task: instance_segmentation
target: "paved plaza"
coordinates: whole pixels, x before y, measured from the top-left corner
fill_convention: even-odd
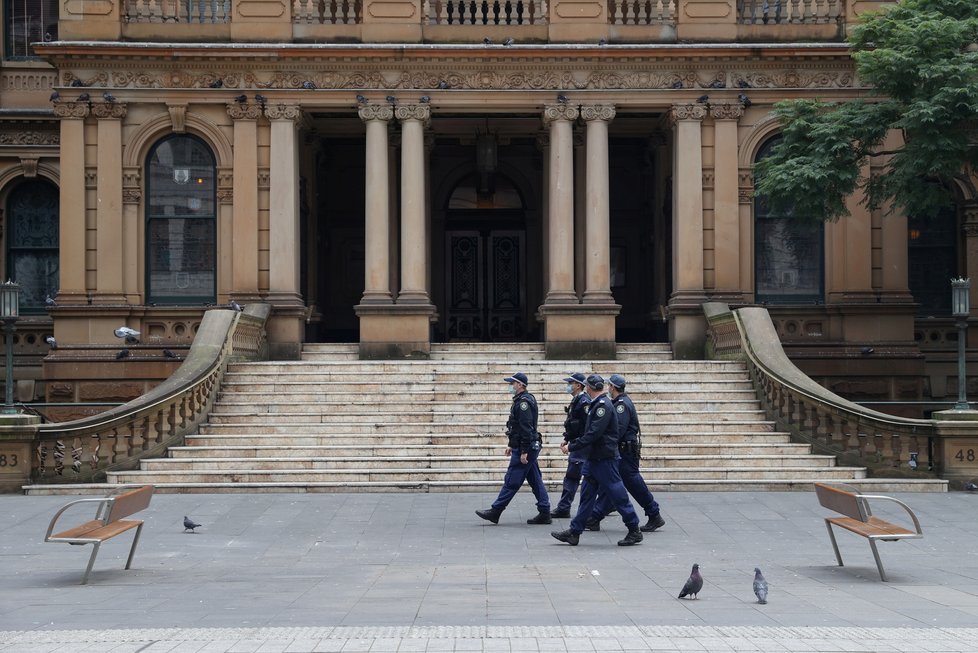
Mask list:
[[[473,510],[490,505],[493,494],[239,494],[157,495],[143,514],[146,523],[131,571],[123,570],[131,536],[124,534],[103,546],[88,586],[78,585],[91,549],[41,541],[52,514],[71,497],[0,496],[0,651],[226,652],[250,651],[978,651],[978,494],[896,494],[921,516],[924,539],[879,544],[890,582],[880,582],[867,541],[845,532],[838,536],[846,567],[837,568],[815,493],[659,493],[667,526],[636,547],[616,547],[625,530],[616,514],[604,522],[600,533],[584,533],[577,548],[558,543],[549,533],[566,527],[567,520],[555,520],[553,526],[526,526],[536,511],[525,487],[496,526],[478,519]],[[698,601],[676,599],[693,563],[699,563],[706,582]],[[754,567],[760,565],[771,586],[768,605],[758,605],[751,589]],[[203,524],[196,534],[182,532],[184,514]],[[902,515],[887,509],[877,514],[897,521]]]

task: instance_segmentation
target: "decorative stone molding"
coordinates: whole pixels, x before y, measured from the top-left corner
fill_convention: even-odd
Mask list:
[[[217,197],[220,204],[224,204],[229,205],[233,203],[233,189],[228,189],[222,188],[217,191]]]
[[[124,119],[127,113],[127,104],[123,103],[100,103],[98,104],[93,104],[91,108],[92,115],[99,119],[114,119],[119,120]]]
[[[738,200],[740,204],[752,204],[754,197],[754,183],[752,171],[741,171],[738,175]]]
[[[97,185],[97,170],[94,168],[87,168],[85,171],[85,189],[95,189]]]
[[[302,109],[297,105],[280,104],[268,105],[265,108],[265,116],[270,120],[278,120],[297,121],[302,118]]]
[[[681,121],[701,121],[707,116],[707,107],[703,104],[676,104],[671,107],[669,114],[670,122],[675,123]]]
[[[563,120],[566,121],[574,121],[579,117],[580,113],[578,106],[566,104],[556,104],[552,105],[544,105],[543,120],[545,126],[549,126],[551,122]]]
[[[739,204],[744,204],[749,205],[753,203],[754,195],[753,188],[742,188],[744,187],[738,189],[738,200]]]
[[[360,119],[364,121],[374,120],[389,121],[393,119],[394,115],[393,107],[386,105],[364,105],[359,108],[358,113]]]
[[[63,119],[83,119],[89,115],[90,111],[90,107],[88,102],[58,102],[53,104],[53,110],[56,117]]]
[[[704,170],[702,177],[702,185],[703,189],[713,189],[715,180],[715,174],[713,170]]]
[[[122,192],[123,204],[139,204],[142,197],[142,191],[138,188],[124,188]]]
[[[962,234],[968,238],[974,238],[978,237],[978,222],[966,222],[962,224]]]
[[[109,73],[105,71],[98,72],[94,76],[83,79],[71,71],[65,70],[62,74],[62,81],[61,86],[69,87],[74,86],[79,88],[97,86],[107,86],[109,82]]]
[[[123,180],[123,187],[128,188],[139,188],[141,183],[141,176],[139,168],[126,167],[123,171],[122,182]]]
[[[616,109],[614,105],[582,105],[580,108],[580,116],[585,121],[593,121],[595,120],[608,122],[614,119],[616,114]]]
[[[965,223],[978,223],[978,205],[969,203],[963,207],[963,214]]]
[[[20,163],[23,170],[24,177],[29,178],[35,178],[37,174],[39,159],[35,157],[20,158]]]
[[[270,170],[267,168],[260,168],[258,172],[257,179],[257,185],[259,189],[270,189]]]
[[[184,133],[186,125],[186,117],[188,108],[186,104],[167,104],[167,108],[169,113],[173,132],[178,133]]]
[[[716,120],[738,120],[743,116],[745,110],[743,105],[738,103],[721,103],[719,104],[710,104],[710,115]]]
[[[394,107],[394,115],[397,120],[401,121],[414,120],[422,122],[427,126],[430,122],[431,112],[430,105],[424,104],[405,104]]]
[[[232,103],[228,103],[226,107],[229,117],[233,120],[258,120],[262,115],[262,106],[257,104]]]
[[[32,131],[20,131],[0,132],[0,145],[59,145],[60,141],[60,134],[55,131]]]

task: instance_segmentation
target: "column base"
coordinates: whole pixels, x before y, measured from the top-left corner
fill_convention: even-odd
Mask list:
[[[431,301],[427,292],[422,290],[407,291],[402,290],[397,297],[397,304],[404,305],[408,304],[412,305],[431,306]]]
[[[544,305],[556,305],[579,304],[580,300],[577,294],[572,291],[565,291],[550,291],[546,296]]]
[[[41,420],[36,415],[21,413],[0,415],[0,455],[4,455],[4,464],[0,469],[0,493],[22,493],[22,486],[29,484],[32,464],[32,453],[36,433]]]
[[[394,303],[392,294],[389,292],[365,292],[361,300],[360,305],[390,305]]]
[[[587,291],[583,294],[582,303],[590,305],[605,305],[605,306],[614,304],[614,297],[610,291]]]
[[[268,354],[270,360],[300,360],[305,333],[306,309],[301,299],[293,294],[278,294],[274,295],[270,293],[267,301],[273,304],[272,312],[266,324],[266,332],[268,340]]]
[[[675,291],[670,298],[668,306],[669,336],[674,358],[680,360],[699,360],[705,358],[706,320],[702,305],[707,299],[703,291],[691,290]]]
[[[436,307],[430,304],[396,304],[384,305],[361,304],[354,308],[360,323],[359,358],[364,359],[427,359],[430,355],[430,341],[431,323],[437,319]]]
[[[540,306],[537,317],[544,325],[546,359],[591,359],[612,360],[616,359],[616,345],[615,334],[616,318],[622,307],[614,303],[596,304],[555,305],[548,303]]]

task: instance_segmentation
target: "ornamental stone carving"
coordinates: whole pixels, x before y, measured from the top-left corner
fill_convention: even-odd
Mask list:
[[[978,237],[978,223],[969,222],[962,224],[962,232],[965,237],[969,238],[974,238]]]
[[[359,108],[358,113],[361,120],[366,121],[374,120],[389,121],[393,119],[394,115],[393,107],[385,105],[366,105]]]
[[[394,109],[395,118],[400,121],[414,120],[419,121],[427,125],[430,121],[431,112],[429,104],[405,104],[403,105],[397,105]]]
[[[580,110],[581,118],[586,121],[603,121],[607,122],[613,120],[616,114],[615,106],[611,105],[581,105]]]
[[[60,134],[57,132],[35,131],[13,131],[9,132],[0,132],[0,145],[58,145],[60,142]]]
[[[672,106],[669,115],[670,121],[674,123],[681,121],[701,121],[707,116],[707,109],[705,105],[701,104],[678,104]]]
[[[711,104],[709,109],[712,117],[717,120],[738,120],[743,116],[745,110],[743,105],[738,103],[722,103],[718,104]]]
[[[187,107],[188,108],[186,104],[168,104],[167,107],[171,120],[172,130],[176,133],[183,133],[185,130]]]
[[[98,104],[93,104],[91,108],[92,115],[99,119],[113,119],[120,120],[126,117],[127,111],[127,105],[124,103],[100,103]]]
[[[265,108],[265,116],[270,120],[277,120],[296,121],[302,118],[302,109],[297,105],[289,105],[281,104],[267,105]]]
[[[137,188],[124,188],[122,192],[122,199],[124,204],[137,204],[141,201],[142,195],[141,189]]]
[[[219,189],[217,192],[217,197],[220,204],[232,204],[233,200],[233,189]]]
[[[62,119],[83,119],[88,116],[90,112],[90,108],[88,102],[72,102],[66,103],[58,102],[53,105],[54,115]]]
[[[577,105],[559,104],[553,105],[544,105],[543,119],[544,125],[548,125],[555,121],[574,121],[579,117],[580,113]]]
[[[27,158],[21,158],[20,162],[23,172],[24,177],[29,178],[35,178],[37,174],[39,159],[34,157]]]
[[[226,106],[229,117],[233,120],[258,120],[262,114],[262,107],[257,104],[235,103],[228,103]]]

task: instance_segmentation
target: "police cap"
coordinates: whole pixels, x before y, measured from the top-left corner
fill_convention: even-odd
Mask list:
[[[595,390],[604,390],[604,380],[602,376],[598,374],[590,374],[586,380],[586,384],[590,389]]]
[[[565,382],[572,383],[577,383],[581,385],[585,385],[586,381],[585,374],[578,372],[572,374],[568,377],[561,379]]]
[[[518,382],[526,386],[528,385],[528,379],[527,375],[522,372],[518,372],[510,376],[504,378],[504,381],[512,383],[513,382]]]
[[[609,377],[609,381],[611,385],[620,390],[624,389],[626,384],[626,379],[622,376],[618,374],[614,374]]]

